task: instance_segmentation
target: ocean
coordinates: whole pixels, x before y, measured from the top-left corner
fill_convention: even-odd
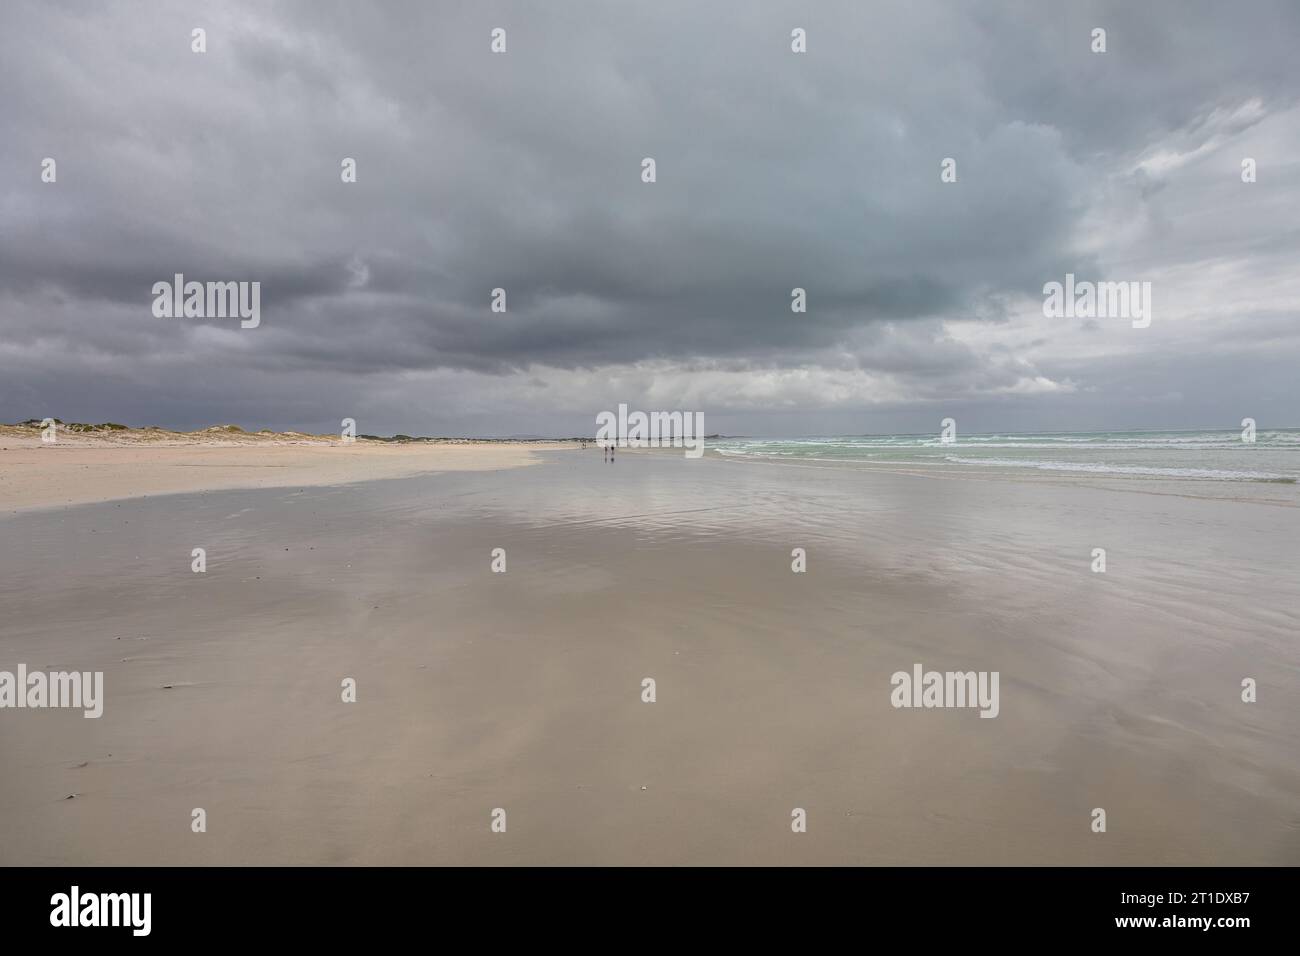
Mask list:
[[[1141,431],[1004,433],[961,435],[948,444],[936,434],[782,438],[726,438],[709,441],[709,450],[722,456],[892,466],[936,466],[957,469],[1002,469],[1180,480],[1296,483],[1300,476],[1300,428],[1257,430],[1254,442],[1244,441],[1240,429],[1148,430]]]

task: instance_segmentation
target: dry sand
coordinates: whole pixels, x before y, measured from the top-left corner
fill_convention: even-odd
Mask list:
[[[514,468],[534,462],[533,451],[572,447],[572,443],[467,441],[397,443],[365,440],[344,444],[336,437],[286,433],[243,433],[219,425],[201,432],[182,433],[138,429],[90,433],[60,432],[55,443],[42,442],[38,427],[0,426],[0,510],[14,511],[165,494],[239,488],[323,486],[436,472]]]

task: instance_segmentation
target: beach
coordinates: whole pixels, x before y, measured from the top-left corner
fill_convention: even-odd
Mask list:
[[[0,452],[0,666],[104,672],[103,717],[70,709],[0,710],[0,865],[303,864],[1247,865],[1300,863],[1300,609],[1293,561],[1300,520],[1292,485],[1237,486],[1220,495],[1195,482],[884,467],[621,450],[612,465],[594,448],[536,444],[333,444],[16,447]],[[915,667],[1000,674],[997,717],[969,708],[898,708],[891,703],[891,675]],[[1258,700],[1242,701],[1244,678],[1257,681]],[[790,826],[796,808],[806,812],[806,833]],[[1106,832],[1094,832],[1094,809],[1105,809]],[[206,570],[193,571],[193,549],[204,549]]]
[[[521,467],[531,462],[531,451],[568,447],[566,442],[436,441],[388,442],[361,439],[345,443],[337,437],[279,433],[259,434],[219,426],[201,432],[181,433],[134,429],[86,434],[64,432],[51,443],[42,440],[38,429],[0,425],[0,507],[11,512],[143,496],[260,487],[271,488],[317,486],[435,472]]]

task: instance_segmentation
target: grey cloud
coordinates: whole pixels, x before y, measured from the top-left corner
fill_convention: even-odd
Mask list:
[[[34,405],[87,407],[82,418],[139,418],[152,382],[188,386],[187,396],[151,418],[163,424],[252,416],[252,424],[327,421],[320,407],[384,393],[374,430],[421,431],[399,396],[482,388],[480,428],[521,432],[495,395],[525,396],[532,380],[562,418],[593,393],[572,382],[643,363],[667,363],[685,383],[694,368],[859,370],[901,383],[919,409],[942,396],[992,396],[1025,375],[1088,383],[1109,380],[1105,360],[1027,360],[953,340],[943,323],[970,319],[1006,327],[1049,278],[1237,258],[1272,276],[1296,253],[1297,233],[1278,218],[1297,188],[1275,176],[1246,202],[1215,156],[1295,107],[1300,81],[1291,48],[1300,20],[1294,4],[977,4],[733,4],[313,3],[82,6],[13,2],[0,17],[0,158],[7,174],[0,188],[0,333],[16,346],[0,352],[0,417],[27,417]],[[149,288],[178,271],[190,278],[261,280],[264,324],[248,342],[198,323],[153,319]],[[1231,359],[1195,351],[1168,365],[1164,393],[1195,393],[1198,375],[1221,374]],[[1133,172],[1160,151],[1193,157],[1177,168]],[[1141,236],[1082,237],[1126,219],[1145,224]],[[40,184],[38,162],[47,154],[59,159],[59,184]],[[1067,419],[1087,388],[1044,404]],[[488,53],[488,30],[508,28],[509,54]],[[808,28],[810,53],[789,54],[789,29]],[[1108,29],[1109,53],[1087,52],[1091,26]],[[209,53],[189,53],[189,29],[208,28]],[[809,314],[789,312],[792,287],[808,289]],[[487,311],[492,288],[507,288],[509,313]],[[939,184],[939,161],[957,159],[958,184]],[[342,157],[358,159],[359,182],[339,183]],[[657,158],[659,182],[639,182],[641,157]]]

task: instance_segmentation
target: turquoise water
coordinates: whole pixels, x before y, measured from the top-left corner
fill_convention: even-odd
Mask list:
[[[1241,429],[1213,429],[1149,431],[958,435],[952,443],[941,442],[939,435],[874,435],[788,439],[774,438],[729,438],[709,441],[709,451],[723,456],[872,464],[884,466],[927,465],[970,469],[995,468],[1112,476],[1214,481],[1295,482],[1300,478],[1300,428],[1258,430],[1253,443],[1243,441]]]

